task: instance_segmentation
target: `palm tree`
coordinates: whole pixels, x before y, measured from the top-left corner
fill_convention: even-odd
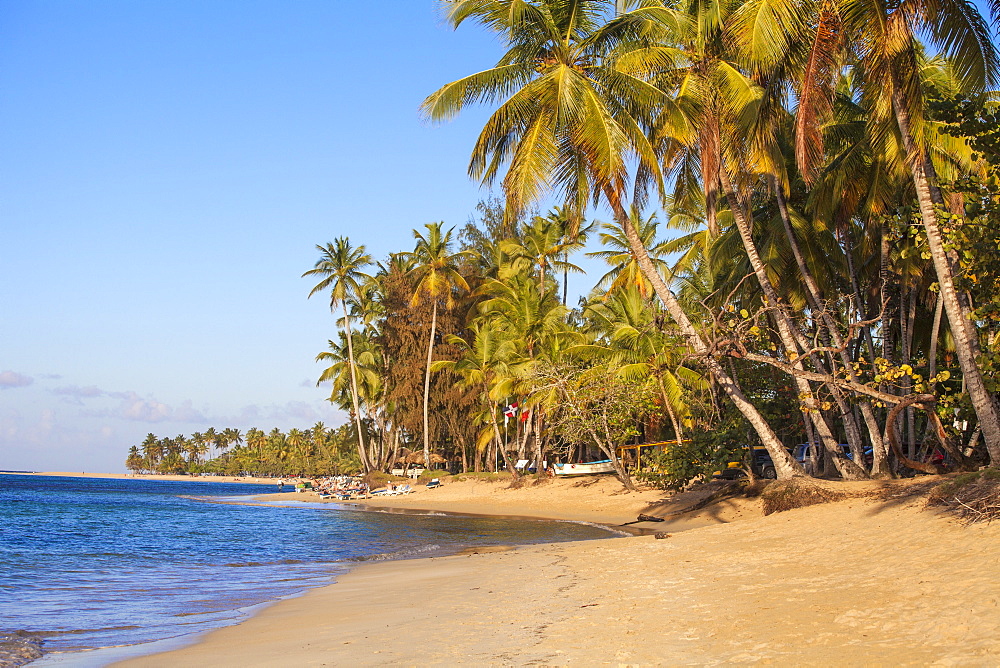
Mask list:
[[[153,473],[159,460],[162,455],[163,447],[160,440],[152,433],[148,433],[141,445],[144,467],[148,471]]]
[[[206,444],[208,444],[210,448],[209,453],[211,453],[211,447],[217,447],[219,435],[214,427],[210,427],[205,431],[203,435],[205,439]]]
[[[760,66],[783,66],[782,59],[806,64],[796,69],[799,104],[797,115],[798,144],[796,152],[803,174],[810,174],[817,155],[823,154],[819,128],[831,109],[834,89],[831,83],[845,62],[854,62],[862,99],[872,111],[868,121],[870,135],[881,139],[891,151],[901,144],[903,159],[913,184],[921,220],[966,386],[981,423],[991,459],[1000,459],[1000,414],[977,365],[978,341],[967,301],[955,290],[954,277],[958,269],[957,251],[947,249],[937,210],[946,208],[931,153],[936,133],[923,114],[928,89],[921,76],[921,38],[950,56],[963,92],[975,92],[995,83],[1000,69],[989,27],[972,4],[961,0],[918,0],[906,3],[893,3],[880,0],[842,0],[815,4],[793,2],[777,4],[777,11],[760,13],[756,20],[747,22],[745,42],[766,43],[753,37],[766,35],[774,46],[769,57],[759,57]],[[991,3],[995,13],[1000,3]]]
[[[679,445],[683,439],[683,421],[690,411],[684,400],[685,389],[682,382],[698,387],[705,384],[699,375],[682,365],[682,350],[662,329],[655,327],[656,313],[653,307],[635,285],[630,285],[605,299],[589,304],[583,312],[603,334],[605,340],[570,348],[571,352],[606,360],[616,376],[628,381],[643,380],[649,382],[660,399],[673,427],[675,438]]]
[[[293,459],[297,473],[307,473],[307,455],[308,439],[306,433],[296,428],[292,428],[286,436],[286,442]]]
[[[668,122],[657,128],[658,133],[667,136],[676,135],[672,142],[661,142],[669,148],[690,142],[690,126],[695,123],[711,130],[700,134],[702,176],[706,194],[706,209],[714,208],[714,188],[721,186],[748,259],[768,305],[774,309],[779,338],[789,357],[796,355],[806,338],[797,330],[778,295],[753,235],[753,221],[748,194],[751,187],[732,177],[734,173],[746,180],[757,177],[761,166],[770,166],[775,160],[773,145],[759,140],[763,129],[772,128],[774,118],[784,113],[775,101],[774,86],[763,87],[747,76],[734,62],[734,50],[725,36],[734,21],[728,3],[696,3],[683,6],[686,13],[662,13],[654,17],[649,26],[660,29],[660,36],[684,46],[686,57],[681,68],[659,67],[657,82],[678,94],[678,109],[695,109],[678,124],[671,113],[665,116]],[[832,430],[818,411],[809,411],[809,415],[842,475],[846,477],[864,477],[866,473],[843,456]],[[813,396],[809,383],[802,375],[803,363],[797,360],[791,365],[793,378],[802,397]],[[672,306],[663,300],[672,315]],[[783,460],[784,453],[776,453]]]
[[[255,465],[254,472],[259,474],[263,465],[265,457],[265,451],[267,443],[267,435],[261,430],[257,428],[249,428],[246,433],[246,443],[253,453]]]
[[[478,322],[470,325],[471,343],[458,335],[449,336],[447,342],[458,347],[464,354],[458,361],[440,360],[432,364],[432,371],[448,370],[458,375],[463,386],[481,388],[485,412],[488,417],[494,440],[501,452],[507,469],[517,479],[518,473],[511,461],[499,429],[497,416],[499,400],[509,395],[511,374],[510,367],[511,361],[515,356],[515,347],[510,337],[503,334],[501,329],[493,327],[486,323]]]
[[[642,297],[648,299],[653,295],[652,285],[643,273],[621,226],[610,224],[604,224],[600,239],[603,246],[610,249],[586,253],[590,256],[604,259],[612,268],[598,280],[598,287],[606,288],[606,294],[628,289],[631,285],[637,288]],[[652,214],[645,219],[634,205],[630,210],[632,225],[637,231],[642,243],[655,266],[665,274],[669,274],[669,267],[661,257],[665,252],[667,242],[656,241],[657,226],[656,215]]]
[[[684,337],[757,432],[783,477],[802,475],[801,469],[785,450],[768,423],[715,358],[657,270],[632,223],[625,203],[631,164],[636,164],[636,194],[640,202],[649,183],[662,193],[662,177],[655,148],[646,135],[659,111],[673,108],[670,97],[638,75],[615,66],[617,55],[646,49],[651,17],[674,13],[648,2],[638,9],[616,15],[618,3],[607,0],[455,0],[446,3],[448,17],[455,28],[471,19],[500,34],[509,47],[495,67],[447,84],[425,100],[423,110],[433,121],[451,118],[472,102],[500,102],[500,106],[487,122],[473,150],[469,175],[489,183],[506,167],[502,183],[510,212],[521,212],[549,190],[557,190],[574,210],[584,210],[591,194],[602,194],[624,232],[639,264]],[[660,58],[669,61],[670,53],[661,53]]]
[[[138,474],[144,467],[144,461],[142,455],[140,455],[138,446],[131,446],[125,462],[126,468],[134,474]]]
[[[370,471],[372,467],[365,445],[359,405],[350,315],[348,311],[348,303],[361,289],[359,281],[372,278],[360,270],[372,263],[371,256],[366,253],[363,245],[354,249],[347,237],[339,237],[332,243],[317,247],[321,254],[313,269],[306,272],[302,276],[323,275],[322,280],[311,289],[309,298],[316,293],[330,289],[331,293],[331,311],[339,304],[342,308],[348,348],[348,355],[351,383],[351,395],[357,435],[359,456],[366,471]]]
[[[273,458],[274,462],[274,466],[271,472],[287,475],[288,471],[286,463],[289,453],[285,434],[281,432],[278,428],[274,428],[267,434],[267,446],[270,454]]]
[[[522,223],[519,238],[501,241],[501,248],[509,258],[509,268],[514,271],[520,270],[522,264],[526,263],[537,271],[540,292],[544,290],[549,268],[564,269],[564,287],[566,281],[565,276],[568,271],[583,273],[581,268],[561,258],[566,255],[571,248],[581,246],[579,236],[571,240],[568,228],[571,223],[557,210],[545,217],[535,215],[530,222]]]
[[[228,445],[233,445],[238,446],[243,443],[244,439],[243,435],[239,429],[235,428],[225,428],[223,432]]]
[[[954,287],[954,275],[960,271],[957,252],[946,248],[946,241],[939,222],[938,210],[945,207],[928,147],[921,111],[925,94],[916,68],[918,47],[916,32],[951,55],[967,92],[981,91],[986,86],[996,83],[999,69],[996,50],[988,27],[973,5],[961,0],[925,0],[902,6],[869,0],[843,10],[845,25],[862,65],[868,72],[869,95],[887,101],[896,120],[915,188],[922,223],[940,288],[939,292],[954,338],[955,348],[968,393],[978,416],[991,460],[1000,462],[1000,412],[984,381],[977,359],[980,349],[969,305]]]
[[[506,333],[514,343],[519,362],[510,362],[509,367],[518,369],[521,375],[529,377],[533,374],[539,361],[546,358],[556,364],[566,342],[576,343],[576,333],[567,324],[567,310],[557,297],[555,286],[547,285],[543,291],[528,273],[512,274],[501,280],[491,280],[484,283],[477,292],[486,298],[479,306],[481,320]],[[541,395],[535,393],[532,382],[523,382],[516,395],[524,397],[521,408],[530,409],[530,418],[525,423],[519,449],[519,455],[525,454],[529,437],[534,437],[536,461],[542,462],[543,422]]]
[[[427,236],[414,229],[413,233],[417,243],[412,255],[416,265],[409,273],[414,285],[414,293],[410,306],[415,306],[429,299],[432,306],[432,317],[428,343],[423,399],[423,439],[425,467],[430,468],[429,398],[431,369],[439,303],[449,310],[454,306],[455,293],[460,290],[469,291],[469,286],[459,269],[458,261],[467,254],[463,251],[451,253],[451,239],[454,228],[444,231],[441,222],[426,224]]]
[[[383,383],[380,374],[383,368],[379,347],[373,336],[361,338],[358,332],[353,332],[354,341],[353,346],[348,346],[346,331],[339,332],[339,342],[328,340],[328,349],[318,354],[315,360],[329,364],[322,371],[317,381],[317,385],[327,382],[332,384],[329,401],[348,411],[357,396],[357,405],[368,411],[380,394]],[[369,462],[374,464],[373,451],[374,447],[370,442],[371,448],[366,448],[369,458]],[[353,349],[355,357],[353,367],[350,362],[350,353]],[[357,388],[357,394],[352,394],[352,387]]]
[[[199,456],[205,447],[203,435],[197,432],[195,432],[185,443],[185,448],[189,464],[196,466],[199,462]]]

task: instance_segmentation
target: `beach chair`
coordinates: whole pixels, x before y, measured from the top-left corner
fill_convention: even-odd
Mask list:
[[[412,492],[412,488],[409,484],[405,484],[398,488],[395,492],[396,495],[404,495],[408,494]]]
[[[443,486],[438,478],[434,478],[425,486],[429,489],[434,489]]]

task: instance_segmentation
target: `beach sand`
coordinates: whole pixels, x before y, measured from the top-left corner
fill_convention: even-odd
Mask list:
[[[889,501],[866,498],[808,507],[763,517],[757,499],[730,500],[679,521],[648,526],[672,532],[665,540],[649,536],[522,547],[508,551],[485,550],[456,556],[361,565],[331,585],[269,607],[242,624],[208,633],[193,646],[115,664],[129,666],[609,665],[769,664],[774,665],[951,665],[992,666],[1000,664],[1000,525],[965,526],[916,498],[901,494]],[[610,522],[635,518],[637,512],[665,513],[691,505],[691,497],[665,499],[662,492],[625,494],[608,478],[573,487],[569,480],[511,491],[496,483],[455,483],[378,503],[400,507]],[[846,488],[863,493],[865,485],[852,483]]]

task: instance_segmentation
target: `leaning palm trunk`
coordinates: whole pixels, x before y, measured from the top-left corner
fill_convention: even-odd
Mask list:
[[[799,348],[790,318],[781,303],[777,293],[767,274],[752,237],[752,229],[728,174],[725,164],[720,164],[719,173],[721,184],[729,202],[731,211],[750,263],[767,300],[775,309],[774,319],[782,344],[789,354],[795,355]],[[809,414],[826,451],[832,459],[840,475],[846,479],[868,478],[867,473],[856,464],[844,456],[832,431],[819,410],[811,409]],[[797,373],[804,370],[801,359],[795,359],[791,375],[800,396],[812,396],[812,389],[810,382]]]
[[[668,286],[653,264],[616,191],[609,184],[604,187],[604,192],[618,222],[624,231],[630,246],[643,273],[652,284],[657,295],[680,330],[688,345],[702,360],[719,385],[741,413],[753,427],[773,460],[778,478],[788,478],[804,476],[803,470],[787,451],[773,430],[758,410],[746,397],[736,382],[713,356]]]
[[[833,342],[834,347],[839,349],[839,354],[844,371],[852,382],[858,380],[846,346],[835,323],[827,310],[821,306],[819,287],[806,264],[792,226],[782,186],[776,179],[772,179],[772,185],[776,196],[780,217],[796,263],[807,289],[808,300],[813,311],[820,314]],[[873,447],[873,464],[871,474],[876,477],[889,477],[891,473],[888,462],[888,455],[870,401],[862,401],[861,411],[870,435]],[[860,433],[853,415],[849,412],[841,392],[832,388],[845,423],[846,430],[854,452],[855,462],[863,462],[863,449],[860,442]],[[852,276],[852,281],[856,281],[856,277]]]
[[[871,475],[876,478],[882,478],[891,477],[892,473],[889,462],[887,446],[881,437],[881,433],[871,402],[866,400],[861,405],[861,411],[871,438],[873,449],[873,461]],[[857,272],[854,262],[854,250],[849,228],[844,231],[845,251],[853,292],[861,321],[868,319],[859,284]],[[874,360],[876,355],[870,327],[866,326],[863,330],[863,337],[868,350],[870,359]]]
[[[352,337],[350,325],[350,318],[347,309],[346,300],[341,301],[345,319],[345,328],[348,346],[349,368],[351,383],[351,395],[357,433],[359,458],[366,473],[374,469],[369,458],[364,439],[359,405]]]
[[[969,396],[981,425],[990,459],[995,464],[1000,462],[1000,416],[995,403],[985,384],[976,359],[979,347],[969,311],[961,302],[954,285],[952,261],[945,247],[934,205],[944,206],[936,184],[932,182],[933,168],[927,155],[917,146],[911,131],[909,113],[898,81],[893,81],[892,104],[907,155],[917,197],[922,222],[940,287],[939,294],[953,334],[955,349]]]
[[[423,435],[424,457],[425,468],[430,469],[429,428],[429,394],[431,367],[433,354],[433,349],[436,330],[437,300],[435,299],[432,306],[432,320],[427,353],[427,360],[424,383],[423,406]]]
[[[676,441],[678,446],[682,445],[683,439],[682,429],[672,406],[666,390],[665,384],[661,375],[656,376],[661,394],[661,398],[663,402],[674,431]]]
[[[492,428],[493,428],[495,441],[502,454],[506,466],[508,470],[515,479],[520,476],[510,460],[501,436],[496,416],[496,407],[491,405],[490,415]]]
[[[928,373],[929,387],[929,393],[934,395],[935,391],[937,368],[936,369],[938,341],[942,319],[943,303],[939,295],[935,301],[935,308],[933,321],[931,331],[928,356],[929,369]]]

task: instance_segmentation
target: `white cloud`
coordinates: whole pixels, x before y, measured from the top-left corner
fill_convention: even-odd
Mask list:
[[[66,402],[77,405],[82,405],[84,399],[99,397],[108,393],[95,386],[81,387],[72,385],[68,386],[55,388],[51,390],[54,394],[62,396]]]
[[[334,422],[346,420],[346,414],[326,401],[307,402],[303,401],[290,401],[283,404],[259,405],[253,404],[243,406],[238,416],[221,420],[218,424],[256,424],[262,428],[278,426],[285,429],[288,425],[301,427],[308,426],[317,421]]]
[[[94,397],[103,395],[105,392],[95,386],[81,387],[73,385],[64,387],[55,388],[51,391],[56,394],[87,398],[88,397]]]
[[[199,411],[193,408],[191,400],[184,400],[177,408],[173,410],[173,420],[180,422],[195,423],[203,423],[208,422],[207,418]]]
[[[0,389],[6,389],[20,387],[24,387],[30,385],[34,382],[34,378],[9,370],[6,370],[0,373]]]
[[[104,418],[116,418],[129,421],[149,423],[173,422],[188,423],[205,423],[207,420],[201,412],[193,408],[191,401],[184,401],[177,407],[171,406],[152,397],[142,397],[132,390],[127,392],[101,392],[101,394],[119,400],[118,405],[114,408],[91,411],[88,415]]]
[[[126,393],[116,393],[112,396],[121,397],[121,402],[114,414],[118,417],[129,420],[144,422],[162,422],[171,418],[172,411],[169,406],[154,399],[143,399],[133,392]]]

